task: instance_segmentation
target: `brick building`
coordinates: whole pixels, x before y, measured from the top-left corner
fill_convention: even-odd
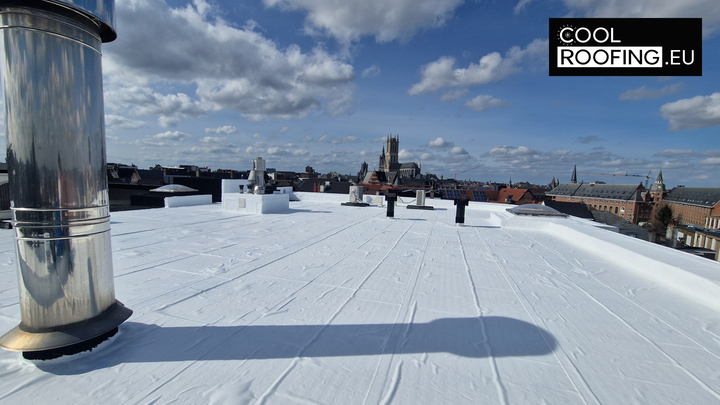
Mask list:
[[[634,224],[650,220],[653,203],[645,200],[646,190],[642,184],[636,185],[616,185],[589,183],[564,183],[546,193],[546,197],[552,201],[584,203],[591,210],[606,211],[625,219]]]
[[[661,201],[672,209],[675,220],[681,225],[694,225],[710,229],[720,229],[720,188],[704,188],[674,187]]]

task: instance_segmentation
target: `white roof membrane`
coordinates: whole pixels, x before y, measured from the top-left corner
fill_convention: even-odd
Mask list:
[[[313,196],[313,201],[292,202],[286,214],[246,215],[221,210],[220,204],[113,213],[111,222],[116,296],[135,313],[113,338],[91,352],[44,362],[25,361],[18,352],[0,351],[0,401],[4,404],[46,403],[59,404],[210,403],[427,404],[538,404],[717,403],[720,399],[720,367],[719,264],[604,230],[572,218],[519,216],[505,212],[506,204],[470,203],[464,227],[455,226],[452,201],[425,200],[435,211],[396,209],[394,219],[385,218],[385,209],[348,207]],[[0,334],[20,323],[12,231],[0,231]]]

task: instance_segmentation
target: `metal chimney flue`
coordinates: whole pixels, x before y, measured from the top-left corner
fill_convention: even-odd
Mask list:
[[[0,347],[23,352],[30,358],[50,358],[83,350],[117,331],[117,327],[133,313],[115,300],[111,252],[100,43],[114,40],[114,0],[24,0],[3,2],[0,6],[0,46],[2,77],[6,110],[7,157],[19,280],[21,323],[0,338]]]

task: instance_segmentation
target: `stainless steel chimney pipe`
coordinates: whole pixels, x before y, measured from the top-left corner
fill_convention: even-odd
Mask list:
[[[114,0],[25,0],[3,2],[0,6],[0,62],[6,109],[7,158],[19,280],[21,324],[0,338],[0,346],[10,350],[39,352],[81,344],[113,331],[133,313],[115,300],[111,252],[100,43],[114,40]]]

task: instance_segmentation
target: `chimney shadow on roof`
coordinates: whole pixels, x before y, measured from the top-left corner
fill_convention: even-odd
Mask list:
[[[168,327],[131,322],[122,323],[119,335],[95,352],[73,358],[63,358],[58,361],[36,362],[37,367],[49,373],[60,375],[75,375],[127,363],[283,359],[299,357],[327,357],[366,356],[391,354],[449,353],[470,358],[539,356],[551,354],[558,344],[551,334],[536,325],[512,318],[492,316],[479,318],[444,318],[425,323],[397,324],[303,325],[275,325]]]

